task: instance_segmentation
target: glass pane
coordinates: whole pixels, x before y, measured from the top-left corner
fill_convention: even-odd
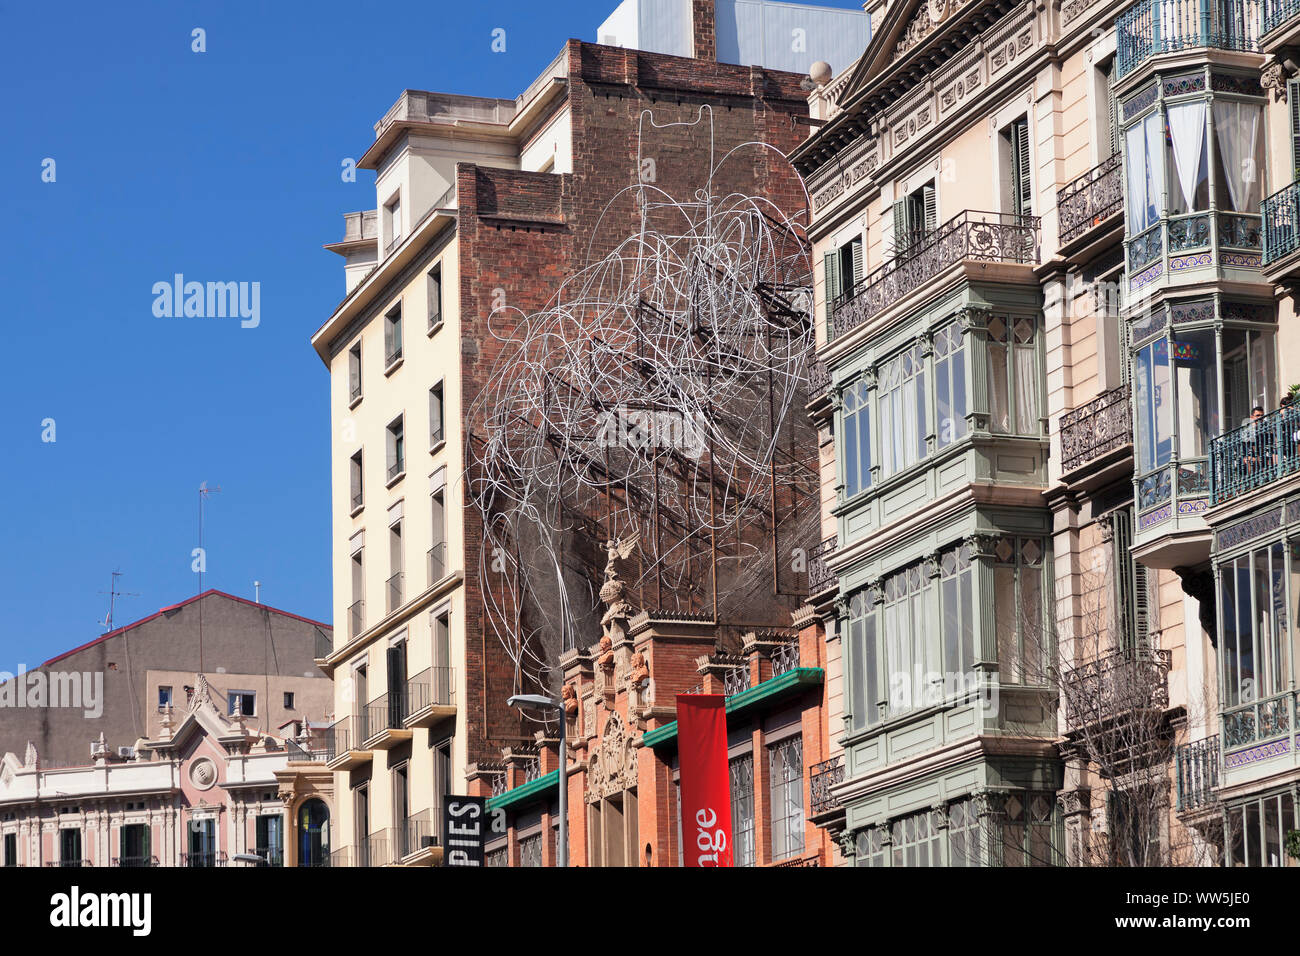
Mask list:
[[[1018,683],[1021,678],[1021,666],[1018,642],[1015,569],[1008,567],[999,567],[994,570],[994,611],[996,622],[998,661],[1001,679],[1010,683]]]
[[[1007,346],[990,342],[988,346],[988,373],[990,428],[993,432],[1006,433],[1010,430],[1007,357]]]
[[[1215,358],[1215,333],[1211,330],[1182,333],[1172,345],[1173,373],[1177,390],[1179,454],[1183,457],[1201,457],[1209,455],[1209,440],[1219,433],[1217,373]]]

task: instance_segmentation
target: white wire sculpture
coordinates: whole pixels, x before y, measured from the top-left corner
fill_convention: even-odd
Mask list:
[[[563,650],[595,644],[600,636],[598,593],[608,554],[638,538],[628,584],[640,606],[677,614],[742,615],[772,595],[778,513],[793,514],[792,487],[816,481],[815,447],[803,409],[812,350],[810,254],[806,237],[807,195],[789,163],[783,188],[802,197],[801,210],[792,215],[765,196],[720,191],[734,164],[773,163],[774,146],[748,142],[714,158],[711,111],[704,107],[688,126],[708,134],[707,163],[700,161],[702,183],[689,197],[674,197],[653,182],[635,182],[610,199],[600,220],[630,191],[639,211],[639,228],[564,282],[546,310],[530,314],[504,307],[490,316],[490,332],[503,346],[497,363],[467,416],[466,494],[483,521],[479,573],[489,627],[516,663],[516,686],[553,687],[550,673]],[[816,537],[818,507],[814,496],[797,517],[803,542]],[[665,129],[643,112],[640,154],[648,131]]]

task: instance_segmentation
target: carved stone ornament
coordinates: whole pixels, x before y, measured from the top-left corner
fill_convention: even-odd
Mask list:
[[[1287,97],[1287,80],[1285,72],[1281,64],[1274,62],[1263,69],[1260,79],[1261,86],[1266,90],[1272,90],[1274,99],[1278,101],[1285,101]]]
[[[631,657],[630,663],[629,682],[633,687],[639,687],[649,680],[650,672],[647,660],[644,653],[636,650]]]
[[[599,744],[593,747],[593,753],[589,759],[587,801],[592,803],[637,786],[637,754],[632,740],[620,715],[612,713],[607,721]]]
[[[577,715],[579,707],[576,692],[571,684],[563,684],[561,691],[561,697],[566,717],[574,719]]]

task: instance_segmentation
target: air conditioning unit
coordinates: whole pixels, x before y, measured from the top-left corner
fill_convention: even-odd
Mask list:
[[[134,758],[136,752],[134,746],[119,746],[117,749],[118,756],[124,758]]]

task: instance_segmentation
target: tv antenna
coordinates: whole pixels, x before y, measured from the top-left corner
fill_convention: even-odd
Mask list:
[[[108,631],[112,631],[114,627],[115,601],[117,597],[140,596],[138,592],[122,592],[117,590],[118,579],[124,573],[119,570],[114,570],[111,574],[110,592],[97,592],[103,594],[107,593],[110,597],[110,607],[105,619],[98,623]]]

